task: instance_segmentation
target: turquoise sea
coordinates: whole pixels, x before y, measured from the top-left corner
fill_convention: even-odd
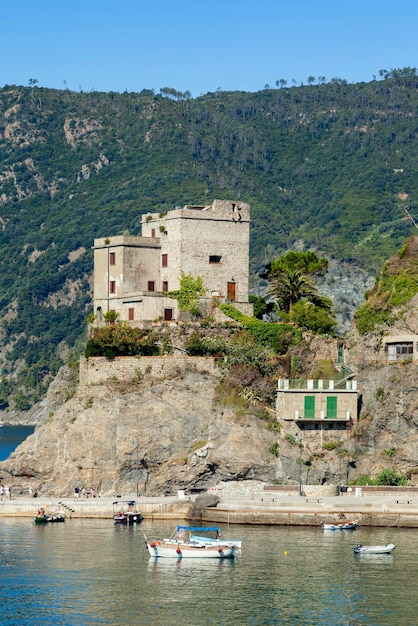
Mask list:
[[[200,560],[152,559],[144,547],[143,532],[149,537],[170,534],[176,522],[145,520],[139,527],[118,527],[110,520],[68,520],[63,524],[35,526],[30,519],[0,519],[0,621],[1,625],[125,625],[201,626],[273,625],[278,624],[336,626],[348,625],[409,626],[418,624],[418,604],[416,590],[418,535],[416,530],[388,528],[335,532],[305,527],[232,526],[223,528],[225,535],[243,540],[242,555],[234,560]],[[353,546],[357,543],[396,543],[393,555],[354,556]]]

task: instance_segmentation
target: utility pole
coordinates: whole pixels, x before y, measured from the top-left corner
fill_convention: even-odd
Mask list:
[[[299,495],[303,497],[302,480],[302,453],[303,445],[301,436],[298,434],[296,434],[295,438],[298,443],[299,447],[299,460],[298,458],[299,466]]]
[[[136,447],[136,495],[137,499],[139,495],[139,461],[138,446],[138,442],[137,440]]]
[[[342,451],[341,449],[344,442],[344,437],[342,436],[340,437],[339,454],[339,486],[338,495],[341,496],[342,490],[341,491],[342,485]]]

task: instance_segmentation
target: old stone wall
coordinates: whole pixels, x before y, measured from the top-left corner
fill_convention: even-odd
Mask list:
[[[80,386],[85,387],[91,385],[105,384],[108,380],[116,380],[126,382],[131,382],[137,378],[138,374],[167,379],[174,376],[178,376],[182,371],[190,371],[214,374],[216,371],[214,357],[163,356],[159,357],[117,357],[113,360],[109,360],[104,357],[98,357],[80,358]]]

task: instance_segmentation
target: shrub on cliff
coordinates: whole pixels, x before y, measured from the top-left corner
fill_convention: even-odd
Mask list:
[[[301,329],[297,328],[291,324],[271,322],[263,322],[252,316],[246,315],[241,312],[233,305],[229,303],[223,303],[218,306],[222,312],[241,324],[244,329],[252,336],[259,345],[273,349],[275,353],[281,355],[286,353],[290,345],[297,345],[301,339]]]
[[[410,301],[418,292],[418,237],[410,237],[400,251],[386,262],[381,273],[377,278],[374,287],[366,294],[367,300],[358,310],[355,315],[355,319],[358,331],[361,335],[372,331],[381,324],[391,325]]]
[[[117,356],[155,356],[159,354],[160,350],[155,335],[142,329],[132,328],[126,323],[120,322],[103,327],[92,329],[92,335],[87,342],[85,350],[85,354],[86,358],[90,357],[101,356],[111,359]]]

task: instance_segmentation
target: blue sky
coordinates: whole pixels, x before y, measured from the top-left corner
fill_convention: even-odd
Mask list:
[[[273,87],[278,79],[307,83],[308,76],[345,79],[349,82],[370,81],[379,76],[379,70],[406,67],[418,67],[418,2],[414,0],[125,0],[116,1],[102,0],[17,0],[2,3],[0,45],[0,87],[7,84],[28,85],[30,79],[38,80],[38,86],[79,91],[137,91],[170,87],[182,92],[190,91],[193,97],[218,90],[258,91],[268,84]]]

